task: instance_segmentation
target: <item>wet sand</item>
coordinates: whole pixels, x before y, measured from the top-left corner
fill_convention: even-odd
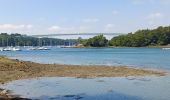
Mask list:
[[[69,77],[86,78],[105,77],[118,77],[137,76],[145,76],[152,75],[161,76],[165,75],[165,73],[160,71],[134,68],[123,66],[86,66],[80,65],[82,66],[76,65],[68,65],[50,64],[41,64],[32,62],[15,60],[6,58],[4,57],[0,57],[0,83],[5,83],[14,80],[25,79],[29,78],[44,77]]]
[[[42,64],[26,61],[22,61],[11,59],[6,58],[4,57],[0,57],[0,84],[5,84],[3,83],[9,82],[15,80],[32,78],[41,77],[67,77],[86,78],[105,77],[119,77],[138,76],[147,76],[151,75],[160,76],[164,76],[165,74],[164,72],[155,70],[150,70],[144,69],[134,68],[123,66],[95,66],[72,65],[68,65],[50,64]],[[0,99],[9,100],[14,100],[8,98],[14,98],[12,97],[8,97],[8,92],[2,93],[5,91],[1,90],[3,91],[0,91]],[[25,100],[23,99],[18,99],[21,100]]]

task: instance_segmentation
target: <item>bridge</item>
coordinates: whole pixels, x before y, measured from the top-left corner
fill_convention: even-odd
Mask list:
[[[59,33],[61,34],[51,34],[37,35],[32,35],[30,36],[38,38],[49,37],[53,37],[66,36],[80,36],[78,37],[85,36],[94,36],[101,35],[108,36],[112,36],[113,37],[114,36],[123,35],[126,33],[61,33],[63,34]]]

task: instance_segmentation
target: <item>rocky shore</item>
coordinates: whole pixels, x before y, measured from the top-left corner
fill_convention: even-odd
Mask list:
[[[67,77],[86,78],[105,77],[119,77],[138,76],[147,76],[151,75],[160,76],[164,76],[165,74],[164,72],[160,71],[152,70],[148,70],[144,69],[134,68],[123,66],[96,66],[70,65],[49,64],[42,64],[26,61],[20,61],[16,59],[9,59],[5,57],[0,57],[0,84],[5,84],[3,83],[9,82],[15,80],[32,78],[41,77]],[[30,99],[18,98],[15,96],[11,96],[9,92],[5,90],[1,89],[0,90],[0,100],[28,100]]]

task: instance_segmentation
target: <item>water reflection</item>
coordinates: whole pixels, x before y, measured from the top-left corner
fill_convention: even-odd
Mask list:
[[[90,95],[82,94],[72,95],[58,96],[53,97],[45,96],[38,97],[39,99],[44,100],[142,100],[144,99],[137,96],[132,96],[119,93],[117,93],[113,91],[110,92],[108,92],[104,94],[98,95]],[[34,99],[38,99],[36,98],[31,98]]]
[[[99,78],[89,79],[73,78],[55,77],[51,77],[51,78],[47,77],[34,79],[24,80],[13,81],[13,82],[6,84],[0,87],[14,91],[13,92],[13,94],[20,95],[22,97],[35,99],[50,100],[169,100],[170,96],[169,94],[170,92],[170,76],[166,76],[162,77],[140,77],[112,78]]]

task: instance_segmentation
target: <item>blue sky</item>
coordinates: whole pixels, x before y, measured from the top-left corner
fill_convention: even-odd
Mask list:
[[[59,34],[66,33],[72,33],[101,32],[106,32],[123,33],[134,32],[139,29],[152,28],[158,27],[159,25],[165,26],[170,25],[170,0],[0,0],[0,32],[6,32],[10,33],[17,32],[23,34],[29,34],[27,35],[36,34],[50,34],[55,33]]]

